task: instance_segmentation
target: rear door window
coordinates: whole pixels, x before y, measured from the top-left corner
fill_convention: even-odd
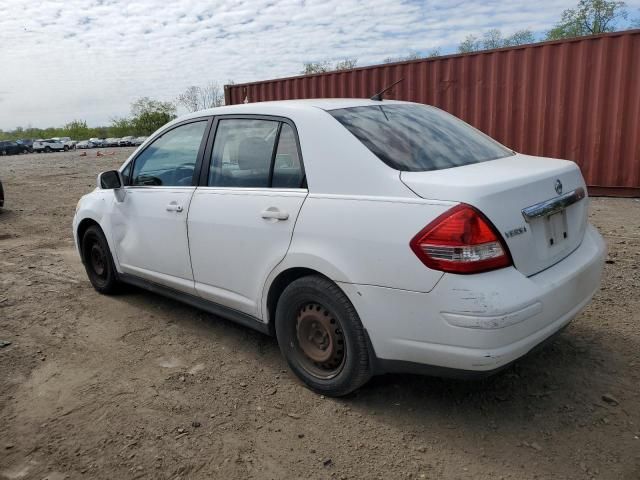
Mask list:
[[[230,187],[269,188],[270,168],[279,126],[279,122],[275,121],[256,119],[221,119],[218,123],[212,155],[208,186]]]
[[[207,186],[253,188],[298,188],[302,186],[304,175],[295,130],[287,123],[276,120],[242,118],[223,118],[218,121],[211,160]]]
[[[328,112],[345,127],[382,161],[394,169],[402,171],[428,171],[456,167],[495,159],[513,155],[513,152],[459,119],[439,109],[423,105],[401,104],[381,104],[381,105],[358,107],[332,110]]]

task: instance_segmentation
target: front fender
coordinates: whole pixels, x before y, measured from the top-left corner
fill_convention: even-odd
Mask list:
[[[121,272],[116,253],[112,239],[111,215],[115,192],[112,190],[104,190],[96,189],[95,191],[82,197],[79,202],[73,221],[73,236],[76,249],[80,255],[80,239],[78,235],[78,229],[83,220],[91,220],[99,225],[105,236],[115,264],[117,272]]]

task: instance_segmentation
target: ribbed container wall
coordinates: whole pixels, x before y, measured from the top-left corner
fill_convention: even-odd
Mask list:
[[[522,153],[574,160],[580,165],[591,195],[640,196],[640,29],[622,32],[480,52],[366,67],[343,71],[225,86],[226,104],[291,99],[342,97],[367,97],[399,79],[405,79],[385,97],[429,104],[450,112],[508,146]]]

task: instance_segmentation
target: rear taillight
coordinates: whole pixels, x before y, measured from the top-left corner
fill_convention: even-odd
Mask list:
[[[478,273],[510,266],[512,263],[509,252],[499,234],[488,219],[480,212],[468,204],[459,204],[438,217],[417,234],[410,242],[410,247],[422,262],[429,268],[446,272],[462,274]]]

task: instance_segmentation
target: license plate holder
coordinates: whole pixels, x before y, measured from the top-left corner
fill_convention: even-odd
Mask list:
[[[562,244],[568,237],[568,227],[567,222],[566,209],[554,213],[545,217],[545,225],[547,244],[549,248],[554,248]]]

